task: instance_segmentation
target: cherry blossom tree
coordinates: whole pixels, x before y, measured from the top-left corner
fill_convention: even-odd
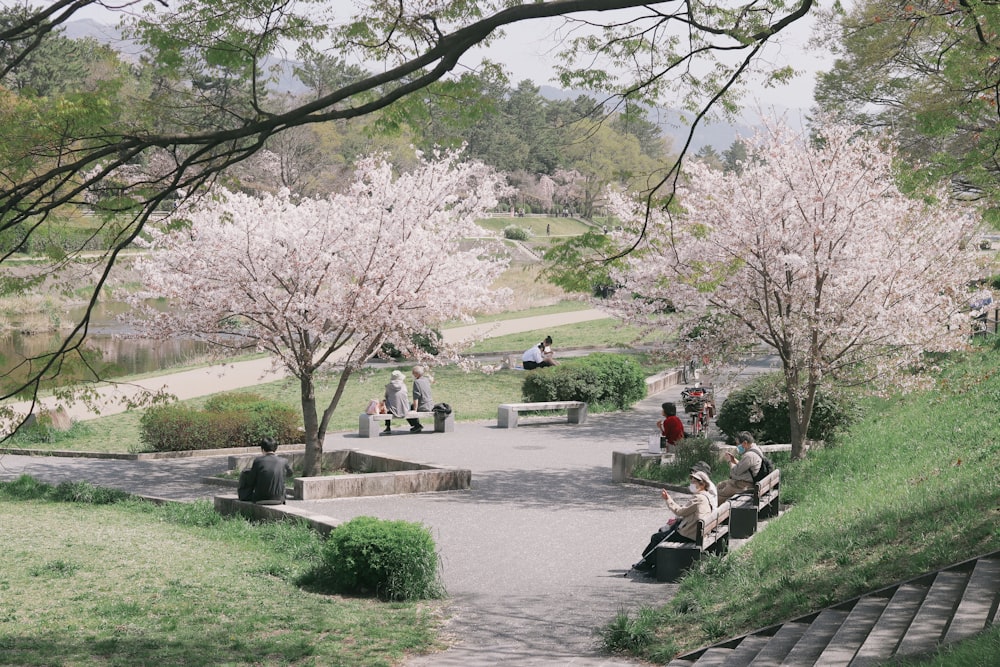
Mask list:
[[[633,231],[646,225],[647,237],[614,277],[622,286],[613,302],[628,318],[679,332],[687,354],[745,352],[753,345],[764,345],[779,356],[786,385],[794,458],[802,457],[817,388],[823,384],[874,379],[887,383],[906,378],[927,351],[955,349],[966,344],[970,332],[967,282],[976,277],[975,250],[967,242],[973,229],[971,211],[952,201],[943,187],[931,197],[912,197],[900,191],[894,179],[896,152],[889,137],[863,133],[858,126],[821,126],[812,137],[774,126],[749,142],[747,153],[756,157],[742,165],[742,171],[724,173],[694,162],[679,192],[679,211],[652,211],[623,196],[614,197],[617,213]]]
[[[177,213],[188,225],[169,224],[169,231],[151,231],[151,253],[136,266],[147,288],[132,301],[140,309],[142,296],[167,296],[175,307],[167,314],[144,308],[138,322],[145,333],[163,337],[193,335],[221,346],[255,347],[266,351],[299,380],[306,441],[306,475],[319,474],[323,438],[351,374],[388,342],[405,352],[417,354],[412,341],[416,334],[431,336],[435,324],[498,307],[508,294],[490,287],[507,262],[493,247],[464,240],[484,235],[474,220],[496,203],[502,179],[482,164],[461,161],[455,151],[424,158],[413,172],[396,175],[384,155],[361,159],[350,191],[323,199],[294,199],[287,191],[258,198],[224,191]],[[338,386],[321,414],[317,405],[315,378],[322,367],[340,366]],[[442,354],[455,353],[442,345]]]

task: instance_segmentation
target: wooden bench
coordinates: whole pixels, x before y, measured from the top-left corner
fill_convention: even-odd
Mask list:
[[[384,423],[392,419],[401,419],[390,414],[380,414],[370,415],[362,412],[359,417],[359,437],[368,438],[376,436],[384,427]],[[411,412],[406,413],[405,418],[434,419],[434,433],[454,432],[454,412],[447,414],[435,412]]]
[[[517,426],[519,413],[527,411],[559,411],[566,410],[568,414],[568,423],[578,424],[586,422],[587,412],[587,403],[580,401],[553,401],[549,402],[515,403],[501,404],[498,408],[498,428],[513,428]]]
[[[706,552],[723,555],[728,552],[731,505],[729,500],[721,505],[706,518],[698,521],[695,542],[677,542],[663,541],[655,547],[656,576],[659,582],[674,582]]]
[[[745,539],[751,537],[756,531],[760,520],[767,519],[778,515],[779,511],[780,491],[780,470],[776,469],[771,473],[757,482],[752,491],[733,496],[729,501],[732,505],[730,531],[733,539]]]

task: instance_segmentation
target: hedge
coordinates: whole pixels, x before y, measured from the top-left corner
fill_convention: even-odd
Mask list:
[[[152,407],[146,410],[140,421],[140,439],[149,451],[180,451],[258,446],[264,436],[274,437],[280,444],[289,444],[301,439],[298,431],[299,415],[295,410],[278,402],[266,400],[255,394],[243,392],[213,396],[205,404],[205,410],[198,410],[176,404]]]
[[[536,402],[574,400],[587,402],[591,410],[625,410],[646,396],[645,376],[640,366],[630,356],[601,353],[596,353],[582,358],[560,362],[557,366],[538,369],[529,372],[522,385],[522,395],[525,401]]]

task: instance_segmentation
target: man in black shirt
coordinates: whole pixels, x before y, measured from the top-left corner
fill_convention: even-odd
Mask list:
[[[250,468],[241,473],[238,494],[239,499],[260,504],[285,504],[285,476],[293,474],[291,468],[286,459],[276,456],[277,443],[272,437],[264,437],[261,442],[262,455],[255,458]]]

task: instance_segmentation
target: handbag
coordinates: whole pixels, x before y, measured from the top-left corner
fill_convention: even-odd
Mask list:
[[[365,411],[366,414],[370,415],[374,415],[379,414],[383,412],[383,403],[377,399],[374,398],[369,401]]]

